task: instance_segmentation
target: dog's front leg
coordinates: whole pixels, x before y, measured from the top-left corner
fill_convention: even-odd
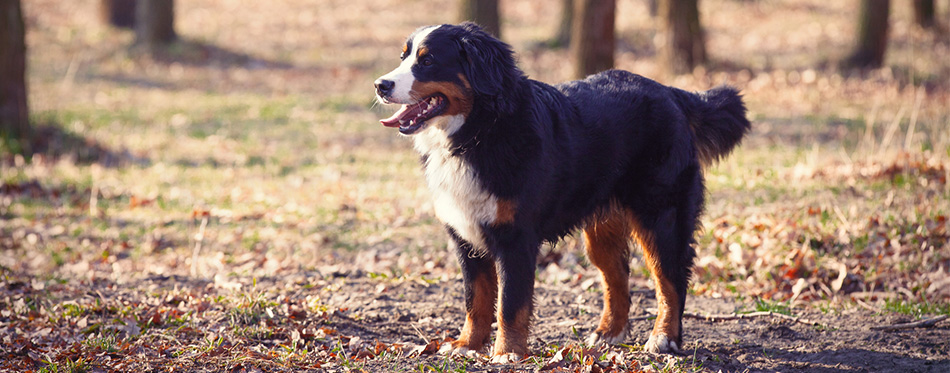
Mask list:
[[[455,242],[458,258],[463,276],[465,297],[466,319],[459,338],[451,344],[451,353],[470,357],[480,350],[489,340],[494,314],[498,288],[495,263],[491,257],[485,252],[474,250],[471,244],[461,239],[450,230],[450,234]]]
[[[492,354],[491,362],[504,364],[521,360],[528,352],[528,346],[527,341],[533,308],[534,275],[536,264],[537,249],[531,246],[522,244],[504,247],[494,250],[498,274],[499,302],[497,318],[498,322],[498,331]]]

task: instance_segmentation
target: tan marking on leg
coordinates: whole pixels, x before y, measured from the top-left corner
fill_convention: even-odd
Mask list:
[[[491,223],[494,225],[500,225],[513,223],[515,219],[516,209],[516,202],[511,200],[498,199],[497,203],[495,220]]]
[[[528,353],[528,349],[527,338],[529,334],[532,308],[529,301],[525,307],[517,311],[515,318],[511,323],[505,321],[502,312],[500,302],[499,304],[497,317],[498,323],[498,331],[492,354],[494,356],[512,353],[523,356]]]
[[[593,343],[605,342],[617,343],[624,337],[628,326],[627,322],[630,305],[629,286],[628,282],[629,272],[628,262],[629,244],[631,229],[629,213],[621,210],[614,210],[608,215],[588,224],[584,231],[585,239],[587,243],[587,252],[589,260],[600,270],[604,289],[604,306],[599,326],[595,331],[596,335],[588,342]]]
[[[660,256],[652,232],[646,231],[634,215],[632,220],[633,226],[633,236],[643,250],[645,262],[650,269],[656,287],[655,291],[657,302],[657,315],[651,335],[665,334],[670,341],[678,341],[680,337],[680,312],[682,305],[679,301],[679,297],[672,283],[663,271],[660,262]]]
[[[487,274],[478,276],[473,283],[474,291],[473,307],[467,312],[466,320],[458,340],[452,342],[453,347],[458,348],[467,348],[471,350],[478,351],[488,342],[490,335],[493,320],[498,287],[497,282],[497,278],[493,265],[491,272]]]

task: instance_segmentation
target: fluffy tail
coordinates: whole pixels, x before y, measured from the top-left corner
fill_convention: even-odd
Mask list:
[[[722,86],[703,92],[692,93],[673,88],[678,104],[685,112],[691,129],[694,135],[694,141],[699,159],[703,165],[707,166],[727,155],[738,145],[743,137],[751,128],[751,124],[746,117],[746,109],[738,90],[728,86]]]

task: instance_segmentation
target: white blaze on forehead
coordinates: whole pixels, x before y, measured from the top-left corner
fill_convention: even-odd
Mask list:
[[[396,103],[400,103],[405,104],[414,103],[415,99],[410,96],[410,91],[415,80],[411,70],[416,60],[418,49],[428,35],[441,26],[431,26],[417,32],[413,38],[411,44],[412,49],[409,52],[406,57],[396,69],[380,78],[393,81],[395,85],[390,99]]]

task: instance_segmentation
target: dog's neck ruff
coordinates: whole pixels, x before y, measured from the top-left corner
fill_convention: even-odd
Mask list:
[[[415,150],[425,156],[424,172],[428,186],[433,195],[433,203],[436,216],[444,223],[448,225],[462,238],[470,243],[478,252],[487,250],[481,227],[494,223],[497,215],[498,199],[486,191],[479,180],[475,170],[462,157],[453,154],[453,143],[448,137],[464,124],[465,118],[461,114],[437,119],[449,121],[440,126],[430,126],[413,136]]]

